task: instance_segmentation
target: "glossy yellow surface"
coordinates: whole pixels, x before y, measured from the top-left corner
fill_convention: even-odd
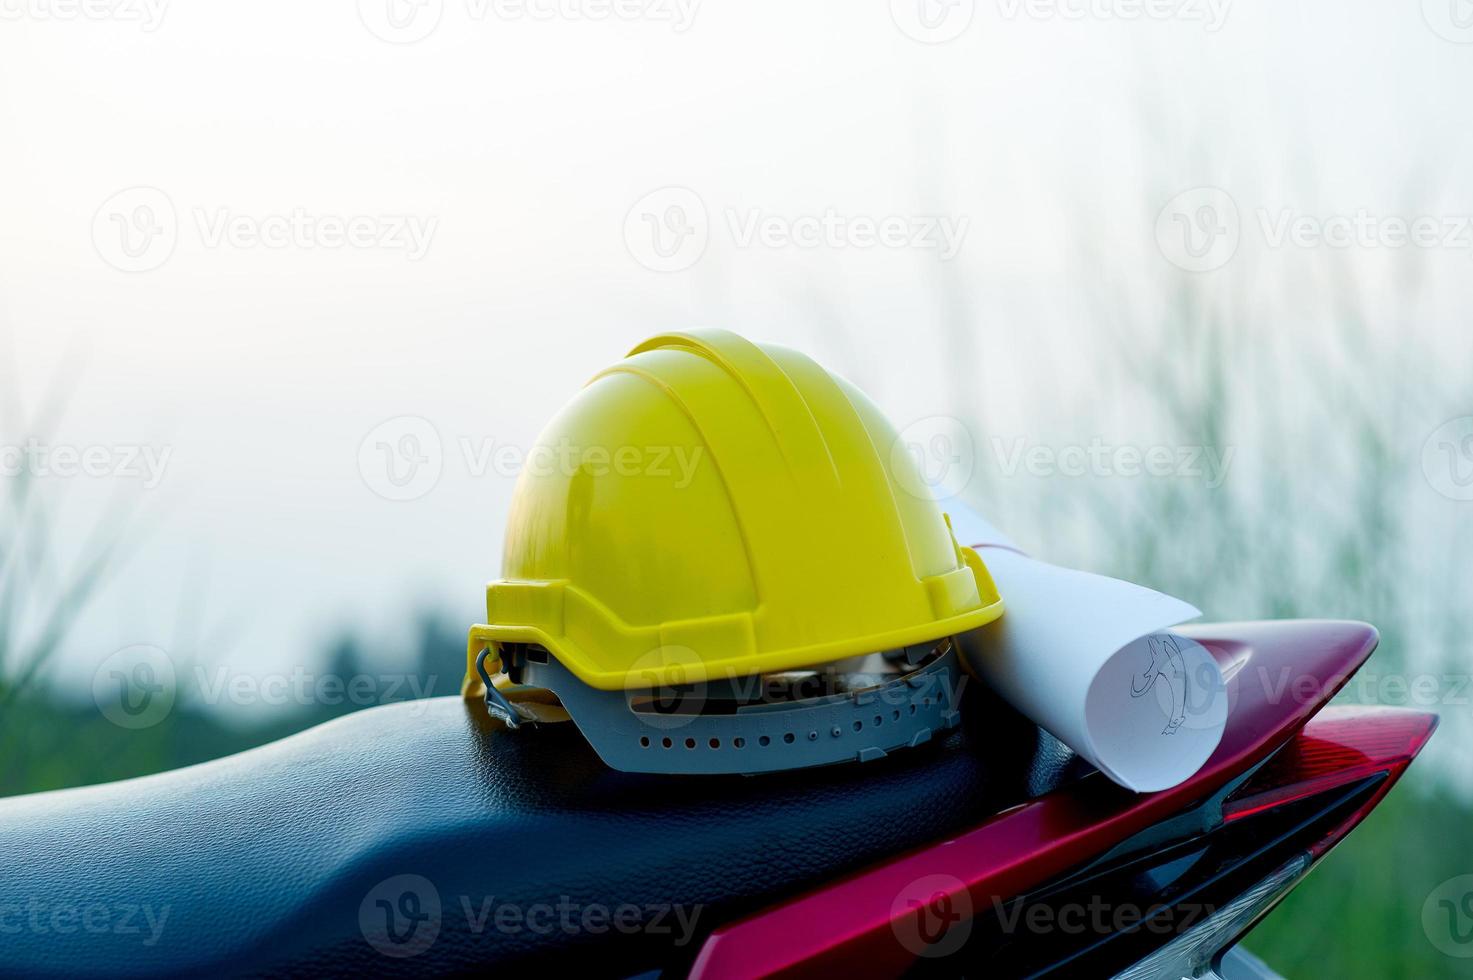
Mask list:
[[[660,335],[636,347],[625,360],[597,375],[546,427],[518,482],[506,534],[502,577],[487,588],[487,624],[471,629],[466,693],[480,692],[473,661],[485,646],[519,641],[544,645],[584,682],[601,689],[632,689],[812,666],[840,658],[932,640],[991,622],[1003,606],[980,557],[957,544],[935,501],[911,491],[923,484],[890,423],[861,392],[799,353],[718,330]]]

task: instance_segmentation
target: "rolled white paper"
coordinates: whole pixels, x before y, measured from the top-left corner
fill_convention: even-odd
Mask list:
[[[1122,785],[1137,792],[1154,792],[1179,784],[1200,769],[1218,745],[1226,723],[1227,699],[1221,671],[1213,656],[1197,642],[1167,630],[1201,614],[1187,602],[1124,581],[1056,566],[1027,557],[976,514],[949,502],[947,507],[958,541],[978,547],[1006,605],[1002,618],[961,638],[962,651],[972,669],[1014,707]]]

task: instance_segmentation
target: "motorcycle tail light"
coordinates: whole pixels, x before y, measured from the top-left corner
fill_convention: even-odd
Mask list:
[[[1386,776],[1378,788],[1349,818],[1310,850],[1316,858],[1336,842],[1367,813],[1374,808],[1431,737],[1438,720],[1436,715],[1393,708],[1331,707],[1315,717],[1223,804],[1224,821],[1232,822],[1377,775]]]

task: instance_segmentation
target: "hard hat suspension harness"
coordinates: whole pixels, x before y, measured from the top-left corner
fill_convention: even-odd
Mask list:
[[[882,655],[899,673],[847,675],[828,679],[849,689],[816,697],[781,700],[782,679],[753,676],[642,690],[604,691],[582,683],[555,658],[536,646],[505,644],[499,655],[503,672],[512,683],[553,692],[602,759],[613,768],[634,772],[696,774],[746,774],[883,758],[893,749],[917,746],[956,725],[963,675],[950,638],[935,644],[918,645]],[[489,712],[514,728],[529,717],[500,690],[485,665],[493,655],[489,646],[476,658]]]

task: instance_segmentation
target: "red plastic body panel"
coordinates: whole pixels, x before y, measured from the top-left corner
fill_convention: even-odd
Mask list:
[[[1438,723],[1437,715],[1407,709],[1347,706],[1329,707],[1314,717],[1293,741],[1263,767],[1223,805],[1223,820],[1231,822],[1382,773],[1387,775],[1372,797],[1309,851],[1317,859],[1341,840],[1382,800],[1430,738]]]
[[[710,936],[692,968],[693,977],[722,978],[785,975],[893,975],[905,971],[916,955],[898,936],[917,899],[977,910],[1043,883],[1099,855],[1125,839],[1207,797],[1256,764],[1300,730],[1374,650],[1379,636],[1368,624],[1343,621],[1280,621],[1201,625],[1180,629],[1205,645],[1224,668],[1230,707],[1227,727],[1219,747],[1196,776],[1172,789],[1145,795],[1128,794],[1097,773],[993,817],[960,836],[928,846],[720,928]]]

